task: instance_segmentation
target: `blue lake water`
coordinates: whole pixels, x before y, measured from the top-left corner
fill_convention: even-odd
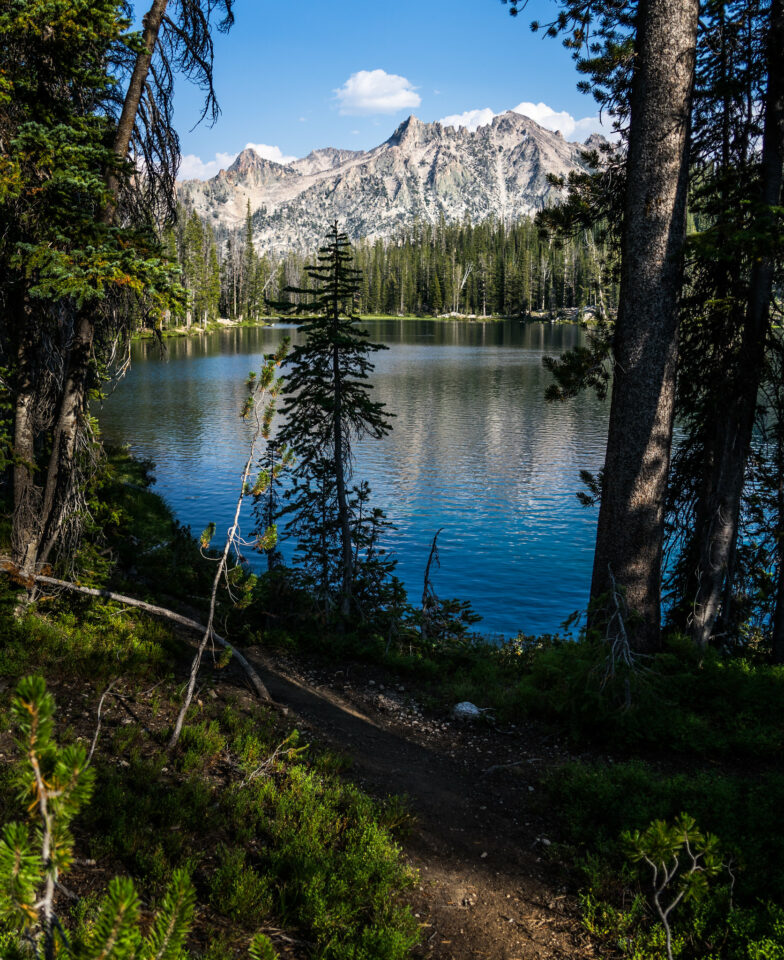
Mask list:
[[[433,535],[439,527],[441,566],[433,578],[438,595],[469,599],[483,619],[476,629],[495,635],[552,631],[573,611],[586,606],[597,511],[579,506],[580,469],[597,470],[603,462],[608,406],[587,395],[564,404],[547,404],[542,397],[549,378],[540,361],[580,343],[584,333],[576,326],[503,321],[483,324],[405,319],[367,322],[372,338],[390,347],[375,356],[374,399],[382,400],[395,415],[393,432],[383,440],[357,443],[354,478],[369,480],[375,501],[398,527],[389,540],[398,561],[397,572],[415,600],[421,595],[423,573]],[[166,356],[150,341],[134,344],[132,369],[106,401],[99,420],[106,441],[128,444],[135,454],[155,461],[156,488],[172,506],[178,518],[198,534],[213,520],[217,525],[216,543],[231,522],[251,428],[239,418],[246,376],[285,334],[298,336],[296,328],[234,328],[200,337],[167,341]],[[248,503],[242,528],[249,537],[253,526]],[[247,550],[248,563],[261,569],[263,558]]]

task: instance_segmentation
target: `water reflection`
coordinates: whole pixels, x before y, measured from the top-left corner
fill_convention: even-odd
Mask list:
[[[570,612],[586,603],[596,516],[578,505],[579,469],[597,470],[603,458],[606,427],[606,406],[587,396],[565,404],[546,404],[542,398],[548,378],[540,359],[575,345],[583,335],[577,327],[507,321],[470,324],[422,320],[384,320],[367,323],[373,337],[391,348],[375,356],[374,393],[396,414],[393,432],[384,441],[365,441],[356,446],[356,477],[369,479],[376,501],[399,526],[391,540],[400,561],[398,571],[414,597],[420,594],[422,573],[433,534],[440,526],[442,566],[435,583],[439,594],[469,598],[483,617],[482,629],[495,633],[553,631]],[[136,344],[132,371],[106,404],[100,423],[108,441],[129,443],[134,451],[157,462],[158,487],[182,520],[198,532],[214,519],[223,530],[229,524],[250,429],[238,416],[246,376],[286,333],[297,337],[296,329],[275,328],[230,329],[213,335],[168,341],[165,360],[153,342]],[[246,534],[253,524],[245,517]]]

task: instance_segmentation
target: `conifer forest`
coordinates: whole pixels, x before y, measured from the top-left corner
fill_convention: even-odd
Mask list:
[[[401,3],[394,13],[354,3],[294,7],[231,0],[0,0],[0,958],[103,960],[563,960],[782,960],[784,944],[784,0],[568,0]],[[504,114],[479,107],[513,60],[526,101]],[[259,143],[225,154],[230,138],[273,134],[276,123],[296,148]],[[374,148],[375,127],[397,114],[395,134]],[[320,244],[289,241],[324,223]],[[474,88],[462,115],[454,91]],[[400,29],[422,66],[405,59]],[[340,147],[322,147],[323,123]],[[558,98],[588,113],[576,120]]]

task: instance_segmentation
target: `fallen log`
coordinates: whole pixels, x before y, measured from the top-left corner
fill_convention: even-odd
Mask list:
[[[37,583],[112,601],[137,608],[151,615],[164,618],[189,629],[203,634],[206,629],[204,625],[192,619],[165,608],[104,589],[88,587],[44,575],[34,575],[32,579]],[[272,705],[276,705],[264,683],[248,660],[232,645],[224,638],[212,630],[211,635],[215,642],[228,651],[245,672],[257,696]],[[6,560],[2,566],[11,573],[14,567]]]

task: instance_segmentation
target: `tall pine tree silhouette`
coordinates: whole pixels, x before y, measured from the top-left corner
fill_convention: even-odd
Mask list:
[[[368,332],[358,327],[354,309],[360,285],[361,273],[352,267],[353,257],[348,239],[335,222],[318,254],[317,264],[305,268],[312,285],[306,288],[287,288],[286,292],[296,294],[299,302],[287,310],[307,317],[301,328],[307,339],[292,350],[287,361],[288,368],[282,412],[286,422],[279,440],[292,448],[297,458],[300,476],[316,468],[322,470],[324,459],[330,460],[335,482],[336,524],[340,548],[340,613],[345,620],[351,613],[354,570],[348,485],[352,474],[352,441],[365,436],[381,439],[392,428],[384,404],[372,400],[368,378],[374,367],[370,357],[385,346],[370,341]]]

